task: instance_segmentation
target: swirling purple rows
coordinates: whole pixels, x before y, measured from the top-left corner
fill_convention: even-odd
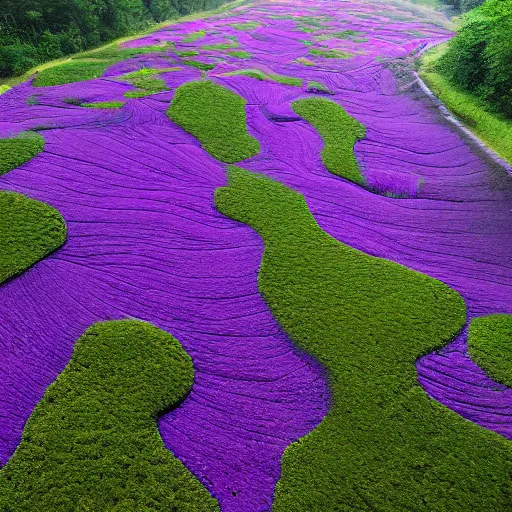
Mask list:
[[[224,511],[262,511],[270,509],[284,448],[317,426],[328,409],[328,389],[319,366],[296,351],[258,294],[257,275],[263,244],[251,229],[223,217],[213,207],[213,191],[225,183],[225,168],[164,115],[177,85],[201,77],[201,71],[189,67],[162,75],[171,91],[130,101],[119,111],[95,111],[65,104],[62,99],[73,97],[89,102],[119,100],[133,87],[115,80],[120,74],[146,67],[170,67],[162,57],[148,55],[113,65],[100,80],[39,89],[25,83],[0,96],[0,137],[43,125],[46,148],[37,158],[0,178],[0,188],[24,193],[58,208],[68,223],[68,241],[62,249],[0,289],[0,462],[5,463],[18,445],[25,421],[49,385],[69,361],[74,341],[95,321],[132,317],[150,321],[177,337],[194,360],[196,376],[192,394],[182,406],[159,420],[163,441],[217,497]],[[172,40],[179,49],[226,42],[226,36],[236,36],[241,48],[253,54],[248,62],[219,52],[201,53],[199,60],[221,61],[208,77],[246,98],[249,131],[262,145],[260,154],[240,165],[269,175],[302,192],[321,227],[342,242],[373,255],[389,258],[442,280],[463,294],[470,316],[512,312],[512,186],[510,177],[478,156],[420,95],[401,94],[387,62],[408,55],[422,44],[445,40],[451,34],[406,12],[376,4],[340,2],[298,1],[251,5],[210,18],[173,26],[129,44],[135,47]],[[369,184],[380,191],[410,197],[403,200],[376,194],[329,174],[320,160],[321,140],[313,128],[294,114],[289,103],[308,94],[305,89],[224,73],[243,68],[255,68],[321,82],[336,94],[330,96],[367,127],[367,137],[356,145],[356,154]],[[431,396],[478,424],[512,438],[512,391],[491,381],[467,356],[464,334],[438,354],[430,354],[417,363],[420,382]],[[298,25],[304,15],[318,17],[324,31],[358,30],[368,41],[336,40],[315,41],[316,33],[300,31]],[[310,56],[303,39],[353,53],[352,59],[342,60]],[[205,29],[206,38],[182,44],[183,35]],[[241,32],[230,24],[257,21],[259,28]],[[295,60],[306,56],[315,66],[305,66]],[[35,94],[38,104],[25,104]]]

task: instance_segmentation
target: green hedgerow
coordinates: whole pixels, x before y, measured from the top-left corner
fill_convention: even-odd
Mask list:
[[[502,383],[509,387],[512,387],[512,315],[496,314],[483,317],[474,318],[470,324],[468,336],[468,344],[469,354],[474,361],[493,379],[498,382]]]
[[[510,473],[512,469],[512,443],[493,432],[483,429],[429,398],[418,382],[416,364],[417,358],[445,346],[465,323],[465,306],[461,297],[443,283],[390,261],[370,256],[338,242],[319,227],[301,195],[270,179],[231,166],[229,170],[229,186],[216,190],[215,203],[220,212],[255,229],[263,239],[265,246],[258,279],[258,287],[271,312],[299,349],[316,358],[326,371],[332,398],[330,410],[317,428],[286,449],[282,461],[282,473],[274,495],[273,512],[318,512],[350,510],[391,512],[402,511],[433,512],[488,510],[503,512],[510,511]]]
[[[19,275],[43,258],[53,252],[64,244],[66,237],[66,226],[64,220],[57,210],[41,202],[30,199],[24,195],[11,192],[0,192],[0,283]]]
[[[312,124],[319,133],[325,144],[321,154],[322,160],[329,172],[358,184],[364,184],[364,178],[361,173],[353,152],[354,144],[365,136],[365,127],[356,120],[347,114],[345,110],[335,102],[321,98],[311,98],[303,100],[298,100],[292,103],[293,110],[307,121]]]
[[[248,134],[246,125],[245,100],[233,92],[210,81],[193,81],[180,86],[176,91],[174,98],[167,112],[169,118],[198,139],[202,146],[207,151],[215,158],[223,162],[232,163],[240,161],[255,155],[259,152],[260,148],[258,141]]]
[[[193,382],[193,362],[175,338],[148,323],[134,320],[122,320],[95,324],[76,342],[70,362],[46,392],[25,425],[22,440],[14,455],[0,472],[0,511],[95,511],[178,510],[184,512],[218,512],[218,505],[200,483],[164,445],[157,427],[156,416],[180,404],[189,393]]]

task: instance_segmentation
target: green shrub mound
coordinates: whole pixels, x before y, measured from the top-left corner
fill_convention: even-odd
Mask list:
[[[223,162],[232,163],[240,161],[256,155],[260,149],[258,141],[248,134],[246,125],[245,100],[229,90],[210,81],[193,81],[180,86],[177,90],[167,113],[170,119],[198,139],[204,149],[210,153],[213,157]]]
[[[66,237],[66,228],[65,221],[57,210],[41,202],[33,200],[21,194],[1,191],[0,199],[0,284],[22,273],[43,258],[53,252],[64,244]]]
[[[24,132],[17,136],[9,138],[0,138],[0,175],[4,174],[20,166],[39,154],[44,148],[45,142],[42,136],[33,132]]]
[[[366,131],[364,126],[346,113],[342,107],[333,101],[321,98],[309,98],[309,99],[293,101],[292,107],[295,112],[313,125],[324,141],[324,147],[321,153],[322,160],[328,171],[355,183],[363,185],[365,181],[359,169],[353,150],[355,143],[365,136]]]
[[[171,510],[183,512],[218,511],[217,503],[190,472],[165,447],[156,426],[156,415],[181,403],[190,391],[193,380],[192,360],[172,336],[147,323],[133,320],[122,320],[95,324],[77,341],[70,362],[46,392],[27,422],[21,443],[13,456],[0,473],[0,510],[7,512],[26,511],[93,512]]]
[[[250,69],[243,69],[235,71],[225,73],[224,76],[246,76],[262,81],[268,80],[287,85],[299,87],[302,86],[302,79],[290,76],[273,73],[266,73],[261,70],[256,68]]]
[[[468,336],[468,346],[470,357],[493,379],[512,388],[512,315],[496,314],[483,317],[474,318],[470,324]]]
[[[438,67],[443,76],[459,87],[474,94],[479,98],[485,101],[496,111],[508,117],[512,116],[512,0],[489,0],[481,6],[469,12],[463,17],[462,24],[455,37],[450,41],[448,50],[439,61]]]
[[[465,323],[465,305],[460,296],[441,282],[384,259],[372,257],[345,245],[327,235],[316,223],[301,195],[270,179],[231,166],[229,170],[229,186],[216,190],[215,199],[218,210],[231,218],[249,225],[259,233],[265,245],[258,281],[260,292],[275,317],[299,349],[316,358],[326,370],[332,395],[331,408],[321,424],[309,434],[287,448],[282,458],[282,475],[277,485],[273,510],[277,512],[317,512],[353,510],[438,512],[480,510],[511,511],[510,474],[512,467],[512,443],[466,420],[428,397],[418,383],[415,363],[418,358],[447,344]]]

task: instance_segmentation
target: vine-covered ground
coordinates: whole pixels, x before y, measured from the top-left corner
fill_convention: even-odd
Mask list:
[[[217,499],[223,512],[270,510],[285,448],[314,429],[328,413],[332,399],[324,370],[309,356],[298,350],[258,292],[258,272],[265,244],[251,228],[221,214],[214,206],[214,190],[227,184],[226,166],[208,153],[191,133],[202,123],[186,131],[167,116],[178,86],[205,79],[238,95],[245,110],[248,131],[219,126],[229,148],[235,135],[252,146],[240,166],[266,175],[301,193],[320,228],[343,244],[401,264],[439,280],[460,293],[467,307],[467,319],[493,314],[512,314],[512,221],[512,178],[471,149],[414,86],[412,75],[396,64],[422,47],[447,40],[452,34],[411,11],[384,3],[299,1],[251,3],[206,19],[174,25],[114,50],[93,52],[64,64],[74,69],[50,68],[34,81],[18,85],[0,95],[0,137],[11,139],[29,130],[38,131],[45,141],[43,152],[0,177],[0,189],[21,193],[54,207],[67,222],[67,241],[63,247],[0,288],[0,379],[0,465],[8,462],[19,444],[25,424],[48,387],[69,363],[76,340],[95,322],[133,318],[150,322],[178,339],[194,363],[195,381],[185,403],[160,417],[158,427],[164,443]],[[466,329],[451,344],[416,361],[419,383],[430,396],[470,421],[510,439],[512,435],[512,391],[491,378],[468,356]],[[316,97],[336,102],[366,129],[365,137],[355,142],[354,152],[363,181],[356,184],[328,170],[322,160],[324,123],[294,111],[293,102]],[[225,111],[221,122],[229,122],[230,111]]]

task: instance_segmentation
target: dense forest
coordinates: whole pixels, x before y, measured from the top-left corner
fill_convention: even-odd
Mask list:
[[[132,33],[153,23],[198,11],[212,9],[222,4],[226,0],[3,0],[0,16],[0,78],[17,75],[40,63],[97,46],[115,38]]]
[[[456,35],[449,44],[448,50],[440,60],[438,67],[440,72],[454,84],[472,93],[489,104],[496,111],[512,119],[512,0],[487,0],[487,2],[464,15],[461,26]]]

